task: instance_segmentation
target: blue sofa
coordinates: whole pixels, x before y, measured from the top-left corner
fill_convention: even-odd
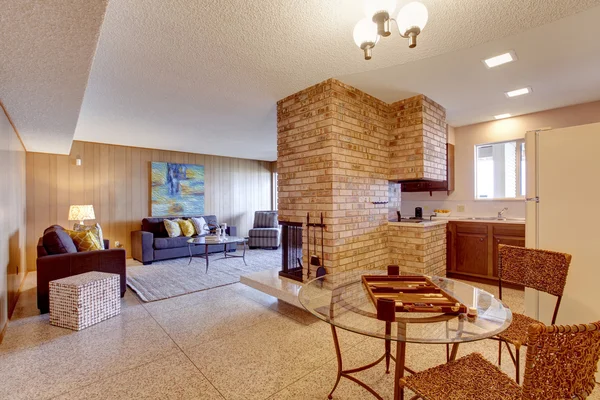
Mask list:
[[[171,238],[168,235],[163,221],[166,219],[172,220],[177,219],[188,219],[192,217],[181,217],[155,218],[143,218],[142,223],[141,230],[131,232],[132,255],[134,259],[146,265],[150,264],[155,261],[184,257],[189,257],[189,251],[187,241],[191,238],[183,236]],[[209,226],[218,226],[217,216],[213,215],[205,215],[203,217]],[[211,245],[209,248],[209,253],[224,252],[224,245]],[[204,246],[192,246],[192,253],[193,255],[204,254]],[[227,234],[231,236],[236,236],[237,230],[234,226],[227,227]],[[228,249],[228,251],[235,251],[235,249]]]

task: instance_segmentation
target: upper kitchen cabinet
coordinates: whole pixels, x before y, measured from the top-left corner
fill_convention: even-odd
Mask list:
[[[390,161],[389,180],[402,183],[408,181],[434,181],[441,182],[447,180],[447,158],[446,149],[447,137],[446,110],[440,105],[423,95],[420,95],[397,102],[390,105],[392,120],[390,136]]]

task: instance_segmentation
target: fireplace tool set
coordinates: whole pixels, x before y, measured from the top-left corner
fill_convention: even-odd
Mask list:
[[[316,273],[316,277],[320,277],[326,274],[326,272],[323,264],[324,258],[324,230],[325,226],[323,222],[323,213],[320,213],[320,223],[310,223],[310,213],[307,213],[307,242],[308,248],[309,264],[317,267]],[[321,234],[321,256],[320,259],[318,255],[317,242],[317,230],[320,228]],[[312,227],[313,229],[313,253],[311,253],[311,239],[310,232]],[[310,277],[310,265],[308,271],[308,277]]]

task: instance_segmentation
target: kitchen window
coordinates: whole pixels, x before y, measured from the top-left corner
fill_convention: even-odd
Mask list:
[[[475,146],[475,199],[515,199],[524,198],[525,194],[525,175],[526,171],[525,154],[525,145],[524,140],[511,141],[485,144]]]

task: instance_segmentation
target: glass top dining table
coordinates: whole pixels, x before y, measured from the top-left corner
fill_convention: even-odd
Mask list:
[[[396,313],[396,321],[391,324],[391,331],[386,332],[386,322],[377,319],[377,311],[361,279],[362,275],[386,275],[387,271],[377,270],[344,272],[315,279],[304,284],[298,295],[300,303],[311,313],[320,319],[339,328],[364,335],[383,339],[413,343],[450,343],[475,341],[491,337],[505,330],[512,321],[512,311],[492,294],[469,284],[441,277],[431,277],[431,281],[471,309],[476,309],[476,317],[468,318],[464,313],[459,315],[435,313]]]
[[[300,303],[313,315],[330,324],[338,363],[337,379],[328,397],[330,400],[342,377],[347,378],[360,385],[378,399],[383,399],[373,388],[351,374],[372,368],[385,360],[386,373],[390,373],[390,360],[395,361],[394,400],[403,399],[404,391],[399,382],[405,372],[414,373],[406,364],[406,343],[446,344],[447,361],[455,359],[460,343],[476,341],[492,337],[505,330],[513,320],[511,310],[492,294],[469,284],[441,277],[428,277],[435,284],[469,309],[469,314],[396,312],[391,321],[377,319],[377,310],[362,280],[362,275],[387,275],[388,271],[376,270],[367,271],[351,271],[323,276],[305,283],[300,290],[298,296]],[[351,369],[344,369],[336,327],[359,334],[383,339],[385,344],[384,353],[379,359],[367,365]],[[396,354],[392,356],[391,341],[397,342]]]

